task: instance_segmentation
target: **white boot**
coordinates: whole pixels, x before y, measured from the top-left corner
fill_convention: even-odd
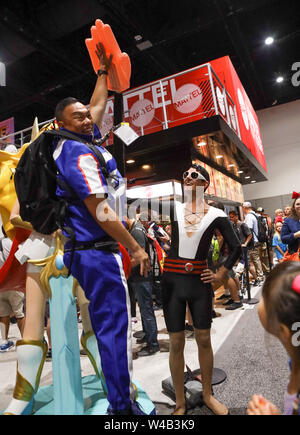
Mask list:
[[[27,340],[20,340],[16,342],[17,352],[17,358],[18,362],[17,367],[17,378],[12,400],[3,415],[28,415],[32,413],[33,407],[34,396],[38,389],[41,375],[48,348],[47,343],[41,341]]]

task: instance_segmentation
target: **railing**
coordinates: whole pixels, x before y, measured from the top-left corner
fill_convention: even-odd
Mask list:
[[[209,63],[207,63],[151,83],[123,92],[124,120],[141,136],[149,134],[176,126],[217,115],[221,116],[240,138],[240,131],[235,103]],[[101,130],[102,135],[106,134],[113,125],[113,97],[108,99]],[[3,140],[15,137],[11,142],[20,146],[24,145],[24,140],[31,127],[0,139]],[[54,120],[50,120],[39,124],[40,127]],[[106,143],[106,146],[113,142],[111,137]]]

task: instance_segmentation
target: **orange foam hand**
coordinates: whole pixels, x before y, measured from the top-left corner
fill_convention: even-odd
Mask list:
[[[96,73],[100,68],[100,62],[96,52],[96,45],[102,42],[108,59],[111,54],[113,55],[111,67],[108,72],[108,89],[115,92],[121,93],[130,87],[131,65],[130,58],[126,53],[122,53],[113,33],[109,25],[105,24],[100,20],[98,19],[93,27],[91,27],[91,38],[85,40],[87,48],[89,52],[93,67]]]

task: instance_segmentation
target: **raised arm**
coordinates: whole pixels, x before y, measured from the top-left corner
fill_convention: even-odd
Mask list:
[[[108,58],[107,57],[103,46],[100,42],[97,46],[96,53],[100,61],[100,68],[98,72],[98,77],[94,91],[90,101],[90,111],[92,118],[94,122],[98,127],[100,129],[105,111],[108,96],[107,81],[107,74],[111,65],[112,55]]]

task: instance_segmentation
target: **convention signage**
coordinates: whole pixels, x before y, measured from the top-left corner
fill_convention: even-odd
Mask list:
[[[124,119],[141,136],[198,120],[214,116],[218,114],[224,119],[261,165],[266,170],[265,158],[257,116],[248,97],[228,56],[209,62],[214,70],[210,73],[207,63],[175,75],[164,78],[159,81],[149,83],[143,86],[129,90],[123,94]],[[103,120],[102,135],[107,132],[113,127],[113,99],[109,98]]]
[[[226,88],[236,104],[237,114],[239,125],[241,140],[260,164],[267,170],[266,165],[258,118],[247,94],[228,55],[225,57],[209,62],[217,75],[224,85],[226,84]]]
[[[153,82],[141,87],[123,93],[124,118],[139,135],[149,134],[179,125],[198,120],[215,114],[213,99],[207,67],[203,66],[191,71],[175,76],[171,76],[164,79],[160,82]],[[108,100],[101,131],[103,135],[112,128],[113,122],[113,98]]]

